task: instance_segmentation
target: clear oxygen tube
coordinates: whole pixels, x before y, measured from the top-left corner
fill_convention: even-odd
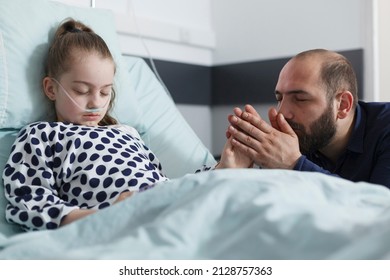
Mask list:
[[[95,113],[101,111],[105,108],[106,108],[109,103],[110,99],[110,95],[106,102],[102,107],[94,108],[85,108],[78,104],[65,89],[60,82],[53,78],[50,78],[58,84],[61,89],[72,102],[80,109],[85,112],[90,113]],[[111,93],[110,94],[111,96]]]

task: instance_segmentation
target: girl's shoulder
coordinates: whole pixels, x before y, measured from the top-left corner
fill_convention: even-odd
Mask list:
[[[122,133],[126,134],[138,139],[142,139],[138,132],[135,128],[127,125],[120,124],[116,125],[104,126],[90,126],[80,125],[69,123],[57,122],[39,121],[37,122],[31,123],[22,128],[19,134],[19,138],[24,137],[42,137],[51,136],[48,138],[52,139],[56,138],[56,135],[61,138],[72,136],[74,137],[88,135],[90,134],[88,133],[93,131],[96,135],[103,133],[108,130],[115,130],[118,132],[114,134]]]
[[[42,125],[45,126],[46,126],[46,122],[44,122],[38,121],[40,122],[35,122],[28,124],[20,129],[18,134],[18,138],[25,137],[26,137],[37,134],[41,129]]]
[[[61,122],[56,122],[40,121],[36,121],[38,122],[34,122],[27,125],[21,129],[21,132],[32,132],[48,130],[55,130],[68,125]]]
[[[72,132],[77,133],[77,131],[83,129],[79,126],[71,123],[55,122],[43,121],[34,122],[29,124],[22,128],[19,132],[19,138],[24,136],[31,137],[44,137],[47,135],[55,136],[53,135],[64,135],[65,133]]]

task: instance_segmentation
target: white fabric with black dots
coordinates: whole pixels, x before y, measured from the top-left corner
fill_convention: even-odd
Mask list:
[[[56,228],[60,225],[61,219],[74,209],[101,209],[113,204],[121,192],[128,191],[139,191],[149,188],[158,182],[169,180],[163,175],[161,164],[153,153],[144,143],[136,130],[127,126],[115,126],[93,127],[55,122],[37,122],[27,126],[21,130],[12,148],[10,157],[5,167],[3,175],[6,196],[9,202],[6,211],[6,217],[8,221],[20,224],[27,230],[50,229]]]

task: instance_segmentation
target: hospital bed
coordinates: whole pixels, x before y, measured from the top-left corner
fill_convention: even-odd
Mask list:
[[[106,40],[114,56],[118,68],[115,82],[118,94],[114,115],[122,122],[137,128],[147,145],[156,153],[162,164],[164,171],[171,180],[80,220],[56,230],[24,232],[16,225],[5,221],[5,207],[4,186],[0,185],[0,259],[390,259],[390,191],[382,186],[361,182],[357,183],[317,173],[299,172],[284,170],[230,169],[193,173],[203,165],[212,166],[216,161],[182,116],[142,57],[122,56],[117,40],[113,15],[107,10],[79,8],[44,0],[0,0],[0,172],[2,172],[13,142],[20,128],[31,122],[52,117],[50,105],[42,93],[40,84],[43,73],[43,60],[54,29],[64,18],[73,17],[89,25]]]

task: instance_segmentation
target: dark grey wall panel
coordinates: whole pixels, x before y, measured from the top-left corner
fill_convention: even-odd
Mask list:
[[[212,85],[211,76],[212,67],[196,65],[174,62],[158,60],[153,59],[155,66],[161,78],[168,89],[174,100],[178,104],[208,105],[212,103],[211,83]],[[151,65],[149,59],[145,59],[149,66]]]
[[[364,93],[363,89],[364,83],[363,85],[364,77],[364,59],[363,55],[364,55],[362,48],[358,50],[342,51],[339,52],[350,60],[352,64],[356,74],[358,83],[358,93],[359,99],[363,99],[364,97]]]
[[[257,104],[275,102],[274,91],[280,71],[284,65],[291,57],[245,63],[232,64],[213,67],[212,78],[213,105],[229,105],[251,103]],[[350,60],[354,67],[358,79],[359,95],[360,99],[363,95],[363,50],[359,50],[343,51],[339,52]]]
[[[215,66],[210,67],[181,63],[158,60],[154,60],[155,65],[160,75],[170,92],[173,98],[177,104],[182,104],[205,105],[209,106],[218,105],[232,105],[249,103],[258,104],[275,102],[274,91],[280,71],[284,65],[291,57],[274,59]],[[363,49],[343,51],[339,52],[344,55],[352,62],[358,79],[359,97],[363,98]],[[148,64],[150,64],[149,59],[145,59]]]
[[[266,103],[275,102],[274,90],[279,72],[282,67],[287,61],[287,59],[276,59],[244,63],[230,64],[228,65],[214,66],[212,74],[213,80],[213,105],[226,105],[252,103]]]

